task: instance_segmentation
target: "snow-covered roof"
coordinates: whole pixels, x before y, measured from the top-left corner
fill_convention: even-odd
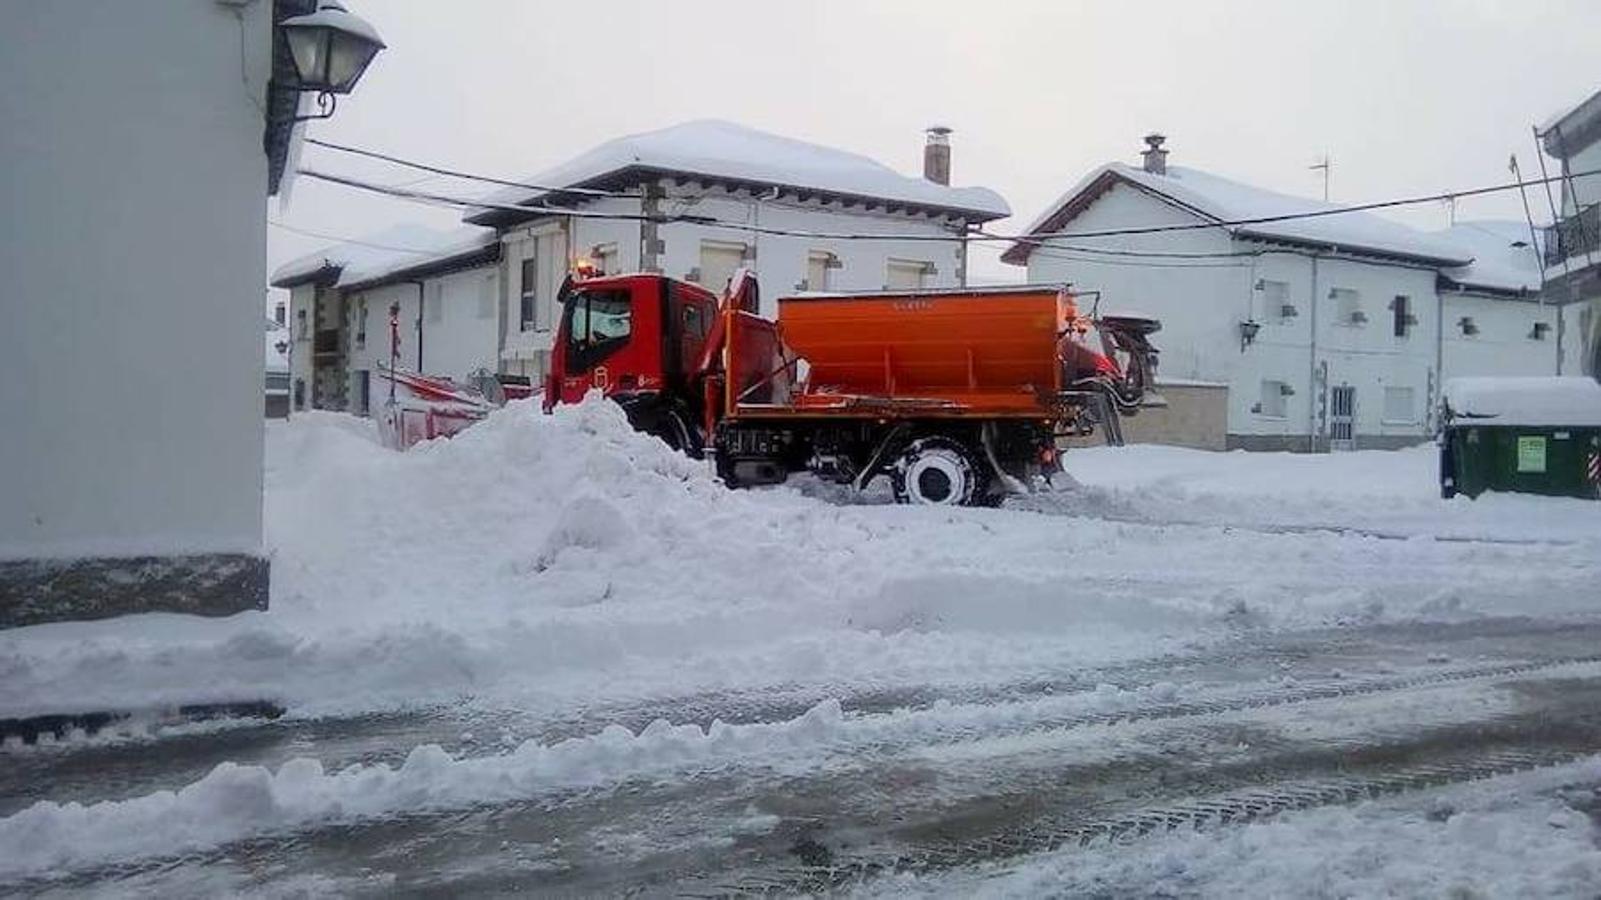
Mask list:
[[[1338,209],[1335,204],[1277,193],[1187,167],[1169,166],[1163,175],[1146,172],[1143,168],[1121,163],[1109,163],[1093,171],[1056,201],[1025,230],[1028,235],[1060,231],[1081,209],[1080,196],[1092,191],[1097,194],[1114,180],[1124,180],[1165,198],[1209,221],[1239,221]],[[1348,212],[1331,215],[1233,226],[1229,230],[1242,237],[1343,249],[1452,265],[1466,265],[1473,255],[1425,233],[1367,212]],[[1024,264],[1033,245],[1021,241],[1008,249],[1002,259],[1015,264]]]
[[[334,244],[285,263],[272,273],[271,284],[276,287],[287,287],[313,280],[325,279],[334,286],[349,287],[379,282],[389,277],[421,268],[435,266],[482,253],[499,244],[495,230],[474,226],[442,230],[414,224],[399,224],[365,236],[356,241]]]
[[[978,222],[1010,216],[1010,208],[996,192],[980,187],[948,187],[923,178],[903,175],[865,156],[765,132],[722,120],[696,120],[654,131],[620,137],[600,145],[560,165],[524,179],[543,188],[581,188],[632,170],[701,176],[796,188],[844,196],[893,201],[910,205],[965,213]],[[518,187],[495,190],[484,199],[490,203],[528,205],[550,195],[553,191]],[[467,215],[467,221],[484,222],[504,217],[504,211],[494,210]]]
[[[1446,380],[1444,387],[1444,398],[1451,416],[1463,420],[1479,420],[1491,425],[1601,427],[1601,383],[1587,377],[1463,377]]]
[[[1528,223],[1506,220],[1463,222],[1433,234],[1442,241],[1454,245],[1470,253],[1473,261],[1467,265],[1442,269],[1442,274],[1452,282],[1465,287],[1475,287],[1507,292],[1538,292],[1542,286],[1542,258],[1538,247],[1533,244]]]
[[[1579,102],[1561,109],[1550,116],[1535,129],[1541,135],[1547,151],[1558,158],[1565,158],[1571,153],[1584,148],[1585,142],[1574,142],[1575,133],[1591,129],[1601,117],[1601,91],[1595,91]],[[1560,128],[1564,133],[1559,141],[1556,131]]]

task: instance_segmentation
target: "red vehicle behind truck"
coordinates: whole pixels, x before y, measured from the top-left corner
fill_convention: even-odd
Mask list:
[[[860,489],[879,475],[888,475],[900,503],[998,505],[1008,494],[1031,490],[1035,478],[1061,470],[1056,438],[1106,429],[1109,439],[1120,440],[1117,419],[1155,401],[1149,392],[1157,355],[1147,339],[1160,325],[1146,318],[1083,316],[1063,285],[799,295],[780,299],[776,320],[761,317],[755,276],[741,270],[721,298],[697,285],[650,273],[568,280],[561,293],[562,312],[544,396],[545,411],[598,390],[622,405],[634,426],[695,457],[710,457],[729,486],[779,483],[800,470]]]

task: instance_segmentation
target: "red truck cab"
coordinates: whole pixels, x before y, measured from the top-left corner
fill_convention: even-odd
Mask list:
[[[559,293],[560,317],[543,404],[547,413],[559,403],[577,403],[591,390],[598,390],[622,404],[636,428],[659,435],[679,449],[698,454],[704,439],[696,425],[703,418],[695,402],[699,394],[691,379],[718,313],[718,297],[701,286],[648,273],[568,279]]]

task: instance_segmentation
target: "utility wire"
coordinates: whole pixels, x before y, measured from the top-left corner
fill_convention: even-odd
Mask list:
[[[296,171],[301,176],[400,198],[464,208],[508,211],[522,213],[547,214],[602,219],[658,222],[669,221],[668,217],[638,214],[604,213],[560,207],[514,205],[481,200],[472,200],[408,188],[377,184],[350,177],[301,168]],[[686,221],[704,217],[680,217]]]
[[[682,222],[761,234],[844,240],[950,241],[952,235],[840,233],[778,228],[720,220],[710,216],[602,213],[559,207],[506,204],[376,184],[349,177],[300,168],[300,175],[354,188],[422,202],[440,203],[457,207],[506,211],[521,214],[548,214],[589,218],[654,222],[660,224]],[[1236,227],[1328,217],[1343,214],[1450,200],[1514,190],[1574,178],[1601,174],[1599,169],[1434,194],[1393,199],[1349,206],[1265,216],[1068,233],[1041,232],[1007,235],[981,231],[966,236],[967,240],[1013,242],[1040,246],[1051,240],[1126,236]]]
[[[1550,176],[1423,196],[1417,196],[1318,210],[1229,220],[1111,229],[1063,234],[1056,232],[1031,232],[1013,236],[1011,240],[1024,243],[1034,243],[1055,237],[1068,238],[1107,237],[1196,230],[1219,227],[1227,228],[1325,217],[1350,213],[1426,203],[1432,203],[1513,190],[1561,181],[1564,176]],[[1601,174],[1601,168],[1570,174],[1569,178]]]
[[[319,232],[289,225],[275,220],[268,220],[269,225],[285,231],[305,236],[347,244],[420,255],[431,255],[438,251],[395,246]]]
[[[511,187],[525,188],[531,190],[567,193],[598,197],[625,198],[640,198],[642,194],[575,187],[557,187],[500,179],[418,162],[389,154],[335,143],[305,136],[303,142],[328,149],[379,160],[439,175]]]

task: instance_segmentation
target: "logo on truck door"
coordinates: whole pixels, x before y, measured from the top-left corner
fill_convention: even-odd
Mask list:
[[[609,386],[609,373],[606,367],[602,366],[597,366],[593,371],[593,386],[603,391]]]

